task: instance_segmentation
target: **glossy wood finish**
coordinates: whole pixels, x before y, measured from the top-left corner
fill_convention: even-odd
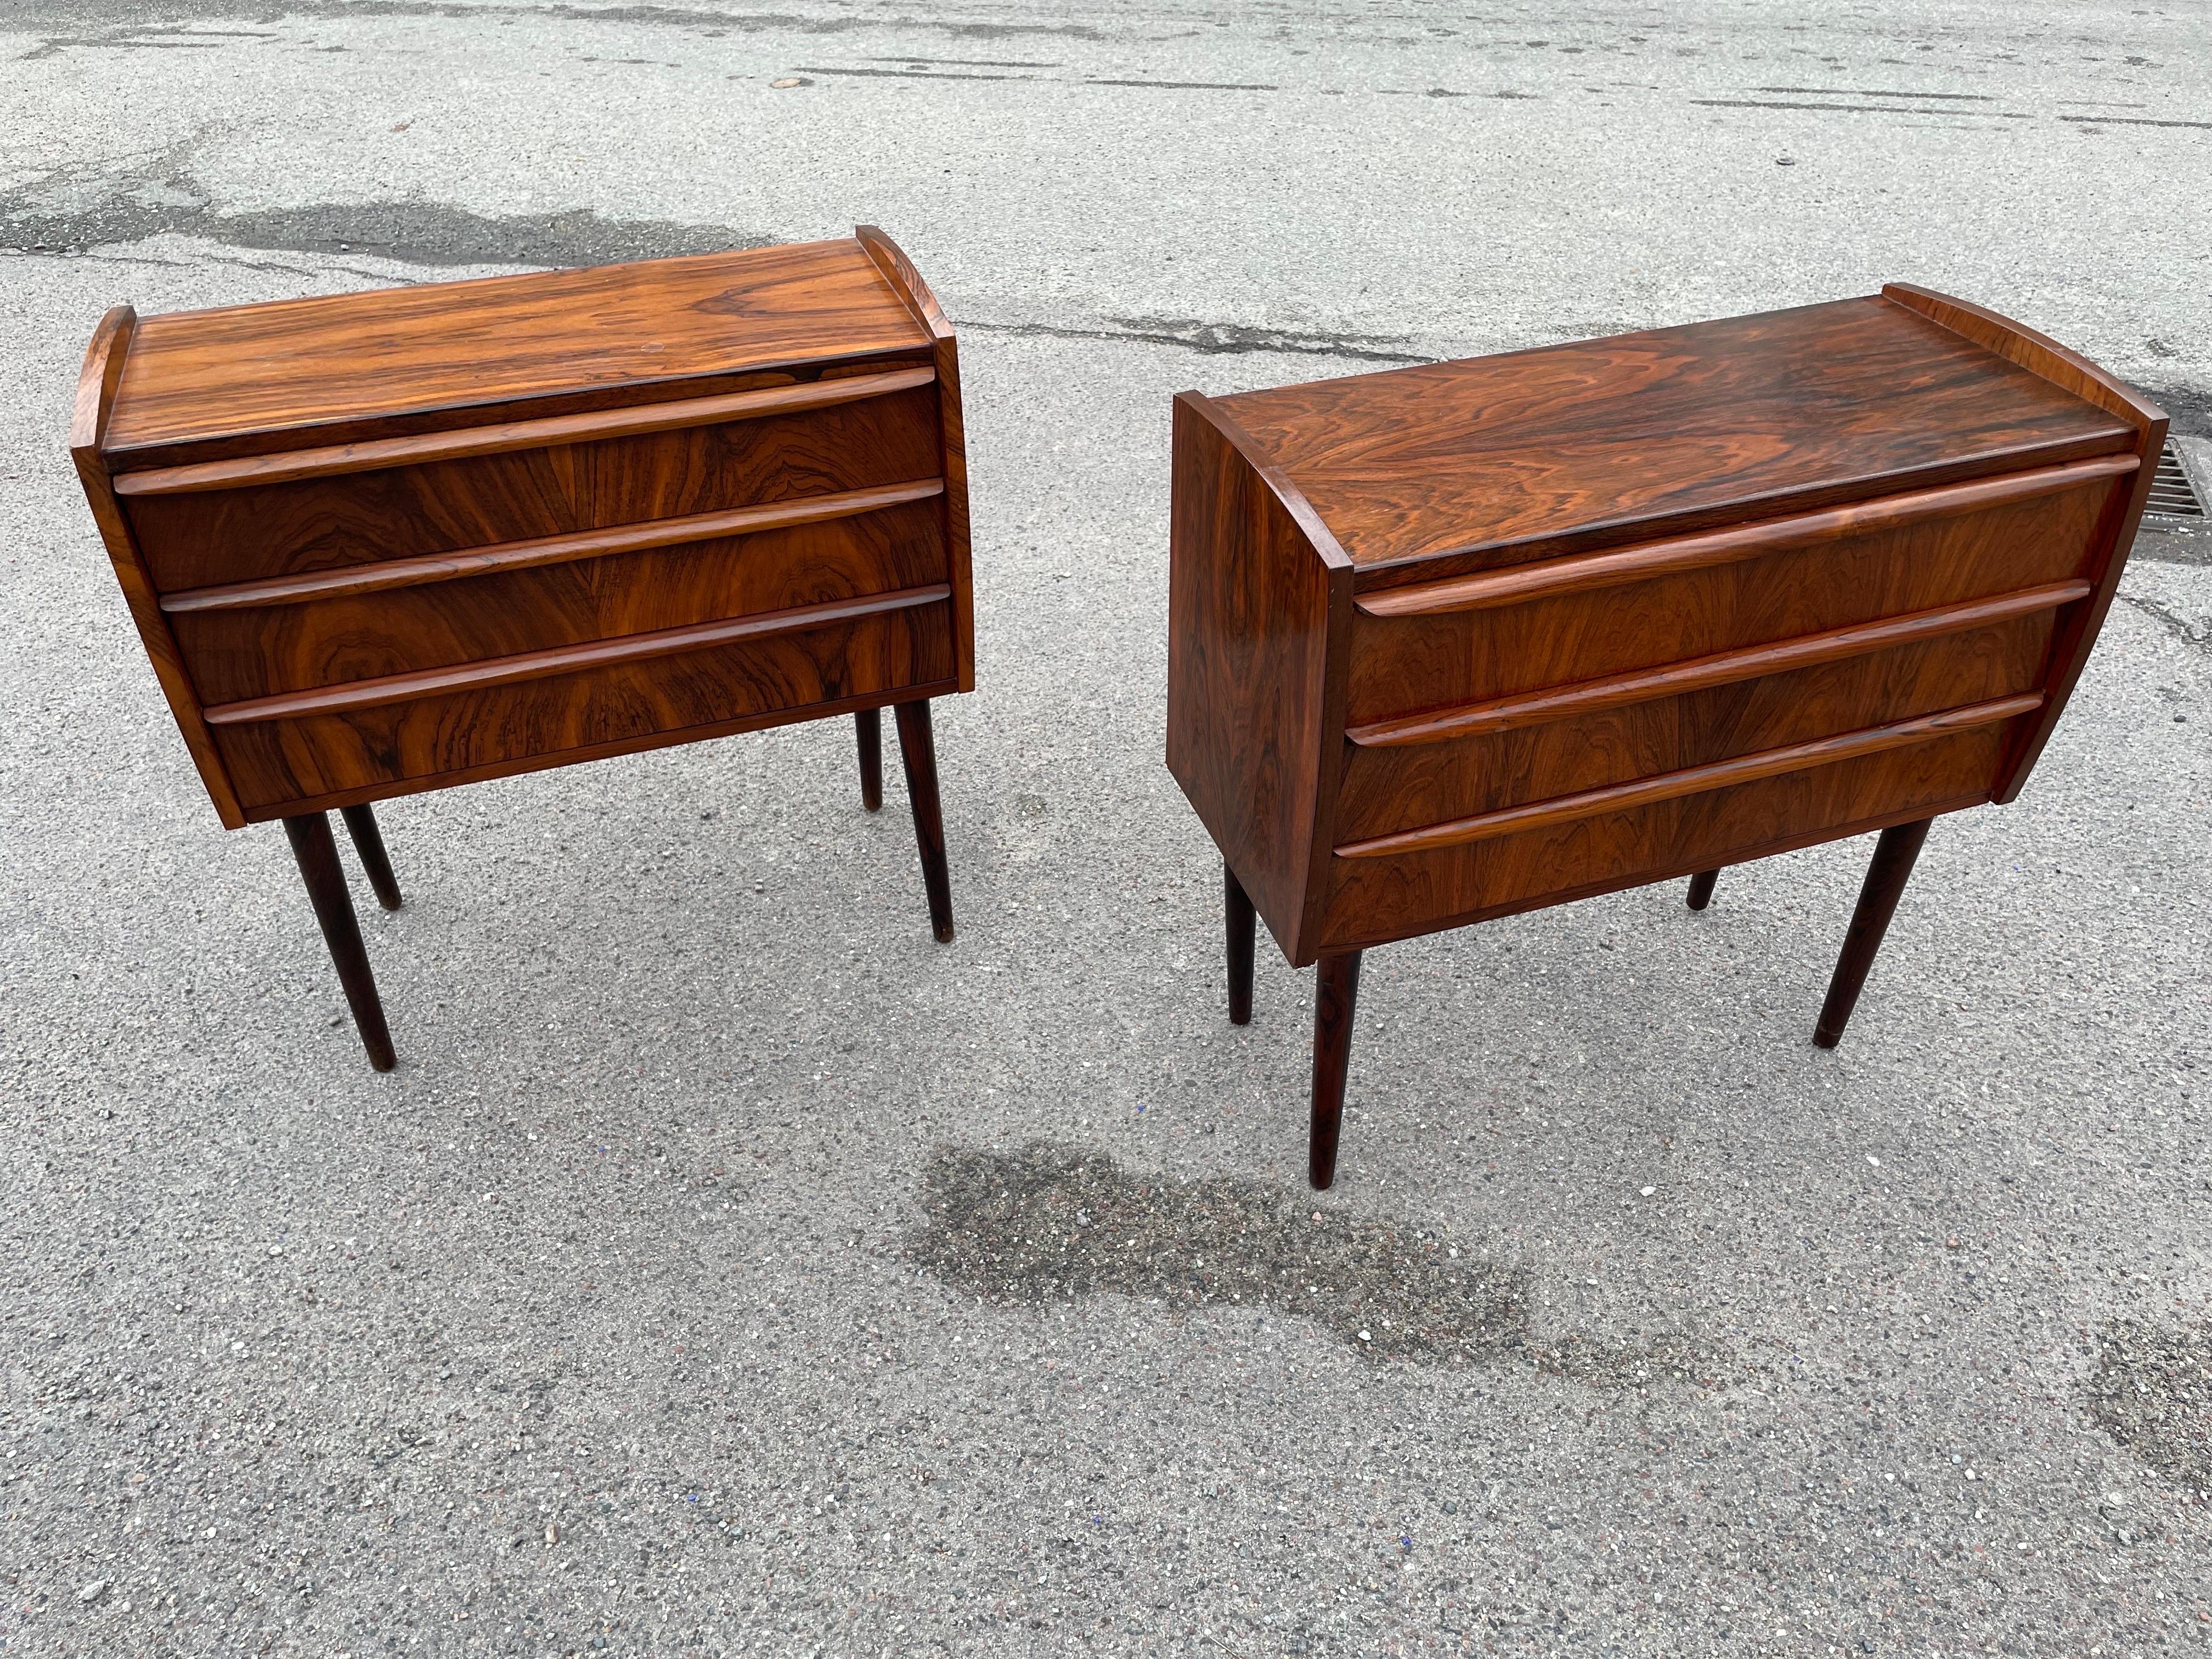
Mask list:
[[[1715,869],[1698,872],[1692,878],[1686,898],[1687,908],[1693,911],[1701,911],[1707,908],[1714,895],[1719,870]]]
[[[166,464],[379,438],[550,414],[664,401],[731,389],[711,384],[720,377],[929,348],[930,343],[857,240],[836,241],[301,300],[144,319],[125,371],[108,452],[122,467]]]
[[[798,506],[858,492],[928,484],[941,478],[933,391],[927,386],[806,412],[647,434],[582,440],[562,446],[225,490],[132,496],[126,509],[165,592],[407,561],[413,574],[425,556],[478,555],[514,542],[536,542],[749,507]],[[834,499],[827,517],[848,503]]]
[[[2125,552],[2163,417],[2088,364],[1974,307],[1895,289],[1832,305],[1210,400],[1189,392],[1176,400],[1170,605],[1169,765],[1292,964],[1340,958],[1392,940],[1684,875],[1702,908],[1724,866],[2006,798],[2069,691]]]
[[[933,925],[950,939],[951,912],[927,699],[973,686],[972,596],[957,340],[911,263],[878,231],[836,242],[143,319],[120,307],[100,325],[81,375],[71,453],[143,641],[223,823],[284,820],[374,1055],[382,1028],[350,910],[336,909],[327,810],[342,808],[371,883],[387,907],[400,895],[369,804],[378,799],[809,719],[854,717],[867,806],[880,805],[880,707],[897,704]]]
[[[373,807],[365,804],[342,808],[342,816],[366,874],[382,908],[393,912],[402,908],[402,895]]]
[[[1224,863],[1224,872],[1226,969],[1229,1018],[1232,1024],[1249,1024],[1252,1017],[1256,915],[1252,902],[1231,868]]]
[[[927,700],[896,704],[894,711],[934,938],[941,944],[951,943],[955,935],[930,706]]]
[[[318,812],[286,817],[283,825],[358,1032],[374,1069],[387,1073],[396,1066],[396,1057],[326,814]]]
[[[1334,1185],[1362,958],[1358,951],[1322,957],[1317,967],[1309,1155],[1310,1182],[1318,1191]]]
[[[1878,296],[1240,395],[1222,402],[1298,487],[1364,575],[1423,580],[1635,539],[1776,516],[2134,447],[2131,424],[1907,307]]]
[[[1818,1047],[1833,1048],[1839,1042],[1933,822],[1925,818],[1888,828],[1880,837],[1812,1040]]]
[[[860,710],[854,718],[863,809],[872,812],[879,811],[882,805],[882,768],[880,709],[872,708]]]

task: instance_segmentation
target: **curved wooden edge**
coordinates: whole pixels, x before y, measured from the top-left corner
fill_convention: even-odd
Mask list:
[[[2142,465],[2138,455],[2126,453],[1948,485],[1744,526],[1364,593],[1354,601],[1362,614],[1376,618],[1425,616],[1516,605],[1565,593],[1589,591],[1887,530],[2024,501],[2136,472]]]
[[[2094,590],[2086,580],[2071,580],[1923,611],[1596,678],[1350,728],[1346,734],[1353,744],[1371,749],[1413,746],[1471,738],[1850,659],[2061,607],[2087,597]]]
[[[1351,571],[1354,565],[1328,526],[1293,480],[1268,459],[1263,447],[1219,404],[1194,390],[1178,393],[1174,400],[1213,426],[1281,503],[1321,560],[1332,570]]]
[[[240,828],[247,822],[216,744],[203,715],[198,694],[159,599],[155,580],[119,501],[100,450],[137,321],[133,309],[126,305],[112,307],[101,319],[88,345],[76,392],[70,428],[70,456],[108,557],[159,684],[220,819],[227,828]]]
[[[1334,849],[1340,858],[1374,858],[1440,850],[1511,833],[1542,828],[1844,761],[1911,744],[2027,714],[2044,706],[2041,693],[2023,693],[1928,715],[1782,747],[1622,783],[1340,845]]]
[[[932,586],[606,639],[438,668],[345,683],[214,706],[204,711],[209,724],[218,726],[332,714],[515,683],[830,626],[864,617],[943,601],[951,593],[948,584]]]
[[[2115,494],[2096,530],[2088,564],[2094,592],[2065,617],[2053,641],[2044,678],[2048,696],[2039,718],[2014,744],[1990,798],[1999,805],[2014,800],[2052,732],[2100,633],[2134,541],[2168,428],[2166,413],[2118,379],[2064,345],[1984,307],[1911,284],[1893,283],[1883,288],[1882,298],[1915,312],[2098,407],[2130,422],[2136,429],[2136,451],[2142,463],[2131,490]]]
[[[1880,297],[1922,314],[1946,328],[2143,429],[2166,422],[2167,415],[2124,383],[2057,341],[1983,307],[1911,283],[1887,283]]]
[[[766,729],[823,720],[854,712],[954,695],[957,685],[949,679],[916,684],[688,726],[669,728],[598,743],[384,781],[308,797],[254,803],[244,821],[262,823],[286,817],[369,803]]]
[[[466,549],[443,553],[174,592],[161,596],[161,609],[173,614],[259,608],[345,597],[743,535],[860,515],[937,496],[944,490],[943,479],[934,479]]]
[[[854,237],[916,320],[933,339],[951,338],[954,331],[929,287],[903,251],[879,228],[871,225],[856,226]]]
[[[974,690],[973,601],[968,476],[957,346],[954,331],[930,288],[904,252],[878,226],[856,226],[854,239],[932,340],[939,395],[940,441],[945,484],[943,511],[954,599],[953,617],[958,684],[963,692]]]
[[[191,493],[321,477],[800,412],[870,398],[931,384],[937,375],[934,368],[919,368],[843,377],[714,396],[328,447],[123,473],[114,480],[118,493],[126,496]]]
[[[126,303],[111,307],[100,319],[87,348],[75,400],[70,434],[72,453],[96,453],[104,438],[136,322],[135,309]]]

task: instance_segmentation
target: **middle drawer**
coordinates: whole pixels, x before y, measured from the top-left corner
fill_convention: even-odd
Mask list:
[[[950,580],[940,501],[933,495],[871,512],[761,532],[306,602],[172,612],[170,622],[203,704],[209,706],[710,621],[922,586]]]

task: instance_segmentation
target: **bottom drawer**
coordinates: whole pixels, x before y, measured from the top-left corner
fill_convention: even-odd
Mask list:
[[[950,603],[939,599],[805,629],[507,684],[471,688],[369,707],[264,720],[215,727],[216,741],[247,815],[264,820],[304,804],[354,792],[398,793],[447,781],[562,763],[564,752],[648,744],[656,736],[763,715],[806,720],[810,706],[949,681],[958,672]]]
[[[1958,809],[1987,800],[2017,720],[1972,729],[1904,748],[1552,826],[1432,850],[1373,857],[1332,856],[1329,894],[1318,954],[1352,949],[1735,862],[1911,816]]]

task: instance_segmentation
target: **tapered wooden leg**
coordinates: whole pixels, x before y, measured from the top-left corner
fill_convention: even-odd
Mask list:
[[[390,1072],[396,1065],[396,1058],[325,812],[285,817],[283,824],[358,1030],[374,1069]]]
[[[1356,1006],[1362,953],[1355,951],[1320,958],[1317,972],[1314,1056],[1310,1141],[1310,1181],[1317,1191],[1333,1185]]]
[[[1828,1049],[1838,1045],[1933,821],[1929,819],[1896,826],[1881,832],[1816,1028],[1814,1042]]]
[[[402,896],[378,824],[370,806],[365,804],[341,808],[342,816],[367,875],[382,908],[393,911],[402,907]]]
[[[1714,892],[1719,871],[1716,869],[1697,873],[1692,878],[1687,896],[1687,907],[1694,911],[1702,911],[1710,902]]]
[[[952,942],[954,931],[929,703],[925,700],[895,706],[895,714],[934,936],[940,944]]]
[[[1232,1024],[1249,1024],[1252,1015],[1255,914],[1251,900],[1224,861],[1224,871],[1229,1016]]]
[[[862,801],[865,809],[872,812],[879,810],[882,804],[882,779],[880,709],[870,708],[856,712],[855,721]]]

